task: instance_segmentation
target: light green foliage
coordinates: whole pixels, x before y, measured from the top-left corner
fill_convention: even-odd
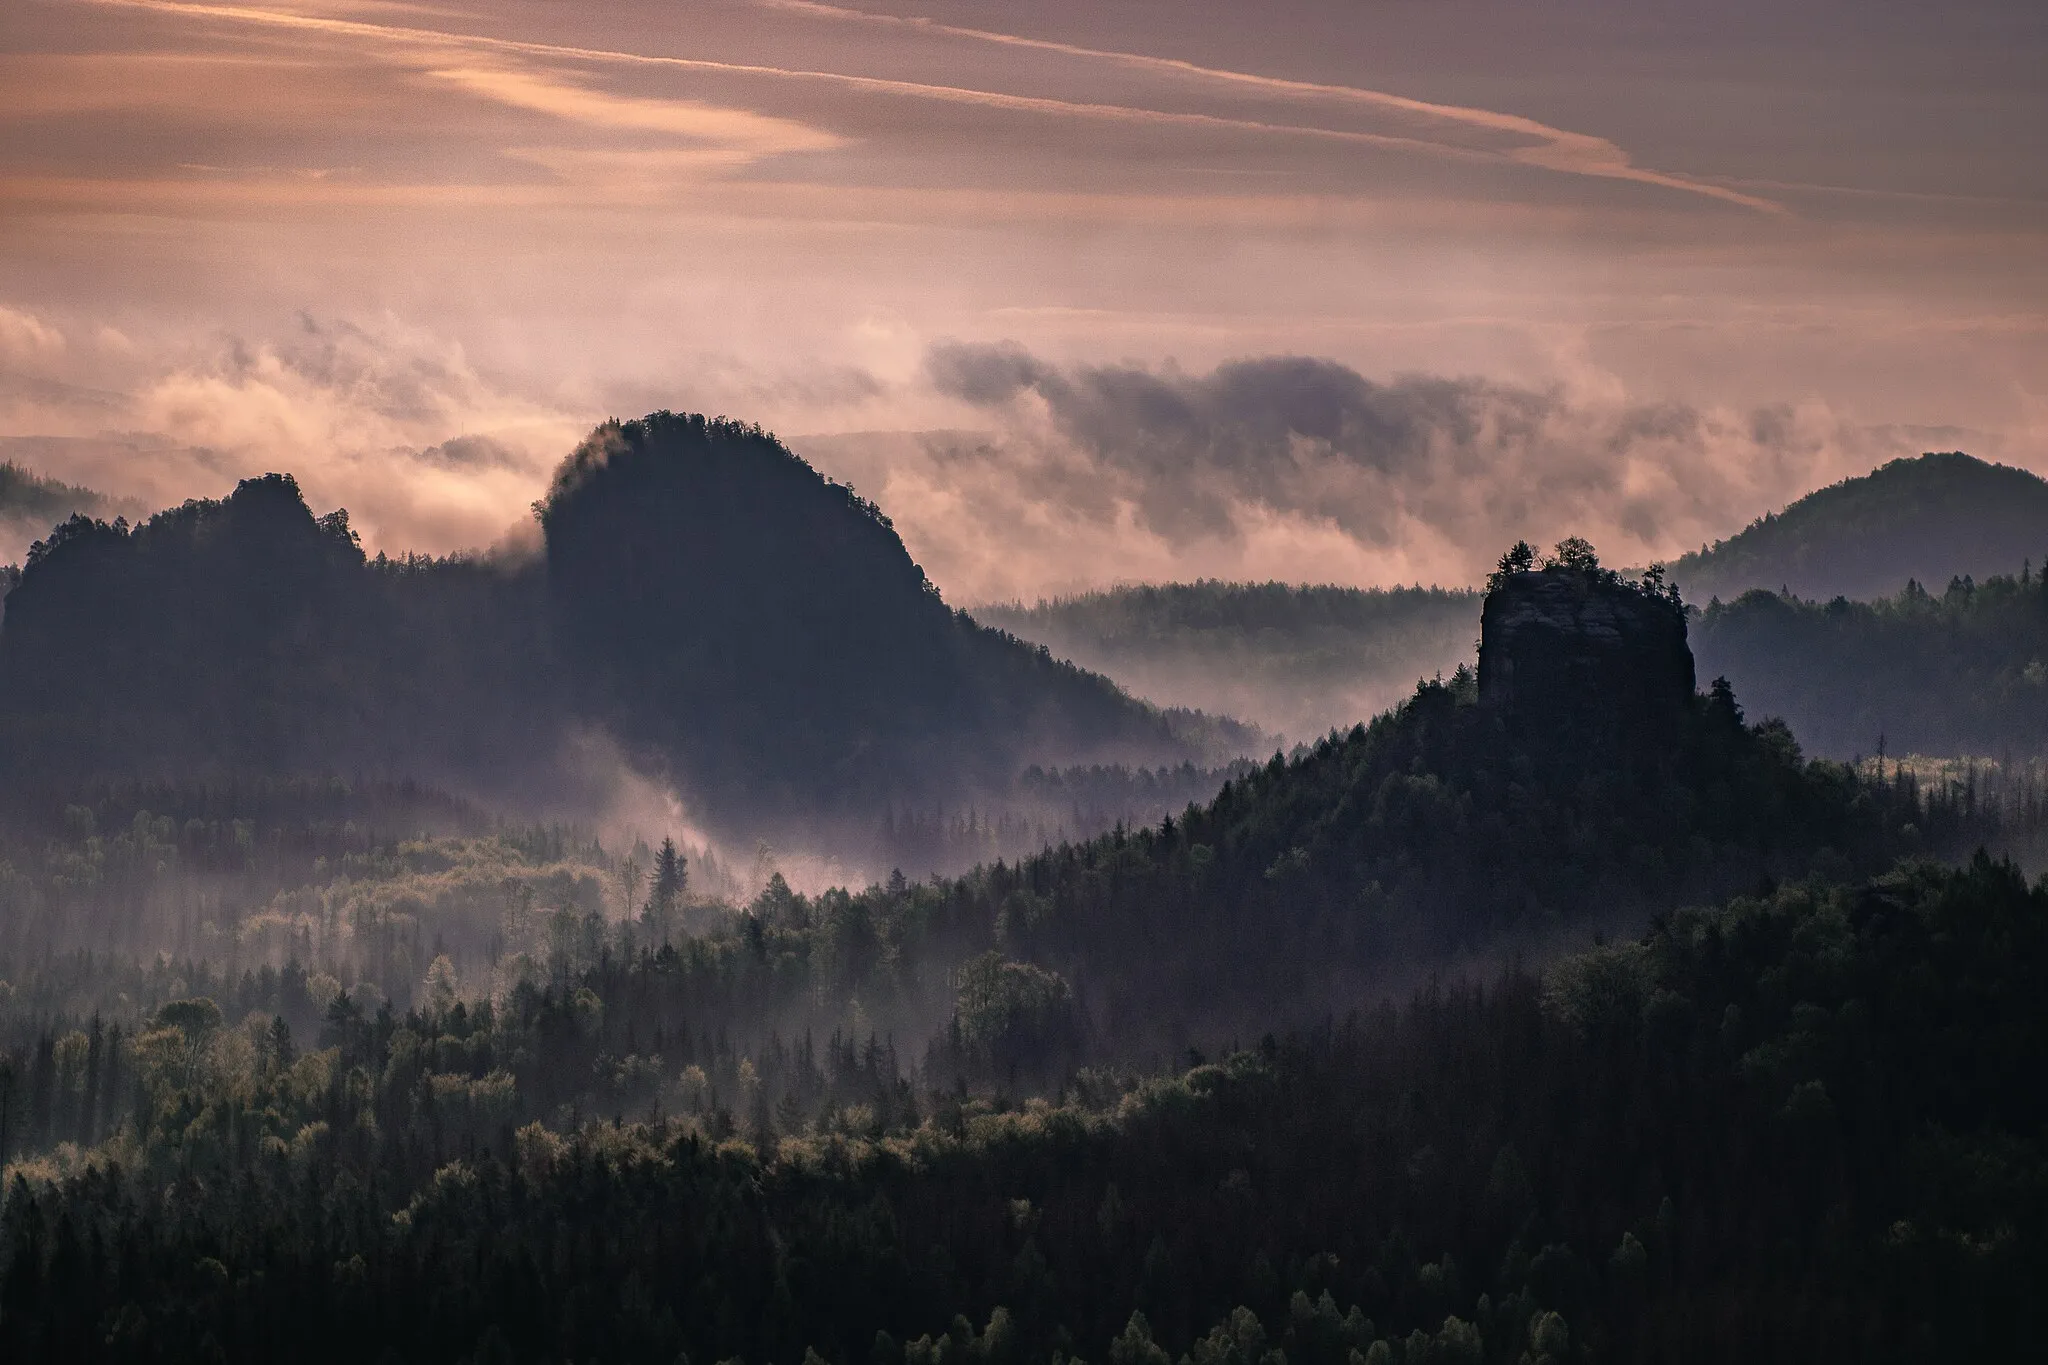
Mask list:
[[[158,1027],[178,1029],[191,1038],[203,1038],[222,1024],[222,1013],[217,1003],[209,998],[200,998],[172,1001],[160,1007],[154,1020]]]
[[[1561,1365],[1570,1358],[1571,1334],[1563,1316],[1553,1311],[1545,1311],[1532,1318],[1528,1329],[1529,1348],[1522,1358],[1526,1365]]]
[[[1170,1356],[1154,1342],[1149,1322],[1142,1312],[1134,1310],[1123,1331],[1110,1345],[1109,1356],[1112,1365],[1171,1365]]]

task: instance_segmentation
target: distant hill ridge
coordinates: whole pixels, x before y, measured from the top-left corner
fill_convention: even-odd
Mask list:
[[[2048,653],[2024,613],[1992,610],[2011,593],[1993,580],[2025,584],[2027,564],[2048,565],[2048,482],[2030,472],[1950,451],[1903,459],[1804,496],[1739,533],[1667,566],[1689,605],[1704,609],[1717,597],[1728,610],[1708,613],[1700,645],[1707,678],[1723,672],[1767,714],[1780,714],[1822,751],[1846,757],[1873,744],[1880,732],[1952,753],[1955,745],[2040,747],[2031,707],[2008,704],[2041,695],[2031,682]],[[1108,589],[1040,602],[978,608],[977,615],[1112,677],[1146,698],[1227,711],[1301,740],[1369,716],[1403,696],[1413,681],[1469,664],[1480,617],[1478,593],[1433,588],[1362,589],[1205,581]],[[1785,639],[1769,603],[1735,604],[1757,589],[1824,604],[1840,597],[1872,605],[1853,619],[1880,624],[1852,681],[1830,650],[1848,645],[1844,616],[1816,617]],[[1980,686],[1890,685],[1967,655]],[[1950,581],[1997,590],[1945,598]],[[1969,649],[1946,633],[1969,617]],[[1846,711],[1846,689],[1876,691]],[[1939,612],[1922,611],[1928,592],[1947,605]],[[1900,599],[1910,580],[1927,591]],[[1803,681],[1791,660],[1806,659]]]
[[[78,512],[95,517],[111,517],[119,513],[133,516],[140,510],[127,502],[118,502],[95,490],[63,483],[12,460],[0,461],[0,600],[12,586],[13,574],[3,567],[19,561],[30,544],[53,525]]]
[[[43,476],[10,460],[0,463],[0,519],[40,522],[46,526],[74,511],[95,513],[107,505],[105,497],[95,491]]]
[[[822,475],[756,426],[664,412],[600,427],[565,463],[540,511],[546,550],[540,561],[365,559],[342,511],[316,518],[288,474],[243,481],[227,499],[191,501],[131,527],[74,515],[29,555],[0,620],[0,761],[11,774],[44,780],[223,772],[412,775],[497,799],[558,789],[568,732],[595,724],[642,766],[676,777],[718,817],[803,819],[833,808],[870,825],[891,802],[1009,781],[1026,763],[1173,762],[1199,757],[1222,723],[1170,715],[945,606],[878,508]]]
[[[1405,697],[1417,677],[1447,672],[1472,659],[1481,598],[1477,591],[1416,586],[1366,590],[1344,586],[1204,581],[1126,586],[1046,600],[976,607],[975,616],[1113,678],[1150,700],[1241,716],[1300,741],[1352,724]]]
[[[1890,597],[1911,578],[1938,591],[1954,576],[1984,578],[2048,554],[2048,481],[2026,470],[1982,461],[1960,451],[1893,460],[1871,473],[1822,488],[1757,521],[1738,534],[1675,560],[1667,570],[1691,602],[1703,604],[1714,597],[1732,598],[1749,589],[1788,590],[1801,598],[1871,600]]]

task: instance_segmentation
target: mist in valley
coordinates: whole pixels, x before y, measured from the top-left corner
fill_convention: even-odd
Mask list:
[[[0,31],[0,1054],[0,1360],[664,1365],[1596,1365],[1603,1362],[2020,1360],[2048,1329],[2048,560],[2043,19],[2038,6],[1480,6],[981,4],[867,8],[789,0],[454,9],[345,0],[287,7],[146,1],[20,5]]]
[[[1839,897],[1877,897],[1950,918],[1974,954],[1989,907],[2032,897],[2021,871],[2048,859],[2048,789],[2023,716],[1986,689],[2030,686],[2046,583],[2023,570],[1859,605],[1757,591],[1699,609],[1661,569],[1617,573],[1581,538],[1507,550],[1482,589],[1355,589],[1193,581],[961,612],[924,576],[883,511],[752,425],[665,412],[597,428],[559,467],[530,534],[477,554],[366,556],[346,511],[316,512],[282,473],[130,523],[78,512],[33,543],[0,616],[0,748],[14,777],[0,801],[0,1151],[23,1190],[82,1192],[117,1169],[197,1174],[255,1159],[267,1179],[323,1178],[366,1211],[389,1181],[416,1218],[466,1181],[513,1178],[542,1200],[584,1161],[739,1161],[762,1177],[928,1149],[986,1162],[1008,1142],[1127,1142],[1179,1105],[1289,1080],[1367,1097],[1394,1055],[1434,1072],[1464,1033],[1553,1037],[1542,1065],[1564,1085],[1599,1083],[1587,1029],[1684,1031],[1659,996],[1710,989],[1700,945],[1809,919],[1847,927]],[[1797,676],[1829,697],[1917,695],[1921,727],[1853,762],[1805,756],[1797,730],[1742,703]],[[1942,690],[1866,661],[1871,647],[1964,671]],[[1210,1165],[1138,1144],[1130,1189]],[[412,1245],[409,1221],[392,1241],[343,1241],[362,1264]],[[1356,1307],[1319,1329],[1382,1350]],[[1897,639],[1967,638],[1975,652],[1898,649]],[[1076,1197],[1058,1182],[1029,1185],[1033,1210]],[[1485,1313],[1445,1320],[1442,1341],[1484,1332]],[[973,1340],[1001,1342],[1015,1320],[999,1305]],[[263,1234],[290,1245],[316,1235],[287,1216]],[[1858,927],[1830,953],[1889,952]],[[792,1195],[776,1218],[813,1217],[818,1197]],[[1699,672],[1732,655],[1744,690]],[[1458,1103],[1490,1114],[1504,1090],[1482,1087]],[[1904,753],[1964,738],[1948,763]],[[456,1328],[492,1337],[506,1306]],[[1121,1227],[1119,1181],[1094,1215]],[[45,1320],[13,1306],[0,1332]],[[1356,1303],[1383,1290],[1335,1277]],[[1189,1225],[1184,1255],[1216,1234]]]
[[[1353,725],[1401,701],[1418,679],[1447,675],[1476,661],[1479,595],[1471,590],[1430,588],[1350,589],[1328,585],[1232,584],[1205,580],[1187,584],[1139,585],[1035,602],[991,604],[975,608],[975,616],[1111,678],[1150,701],[1248,720],[1282,741],[1303,742]]]

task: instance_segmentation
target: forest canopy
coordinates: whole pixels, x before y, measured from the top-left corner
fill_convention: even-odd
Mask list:
[[[1506,553],[1481,605],[1477,665],[1418,682],[1389,710],[1263,762],[1020,766],[1031,743],[1154,752],[1233,732],[1160,710],[944,605],[877,509],[748,426],[665,415],[599,430],[542,504],[538,562],[369,560],[340,512],[317,518],[285,475],[129,525],[75,517],[35,547],[0,631],[0,733],[35,776],[0,795],[0,1336],[9,1359],[689,1360],[784,1365],[1528,1365],[1613,1359],[1935,1359],[2008,1353],[2039,1331],[2048,1174],[2038,1090],[2048,889],[1982,849],[2037,853],[2048,797],[2027,782],[1808,758],[1782,719],[1751,720],[1725,676],[1700,689],[1690,643],[1788,600],[1761,595],[1690,612],[1665,575],[1616,573],[1582,539]],[[330,753],[385,754],[393,770],[513,773],[564,714],[607,726],[652,771],[687,771],[754,801],[862,818],[870,848],[969,870],[800,890],[764,841],[749,861],[691,838],[604,837],[400,776],[320,772]],[[1973,629],[2009,643],[2043,591],[2031,573],[1860,609],[1863,629]],[[1357,603],[1282,590],[1271,601],[1198,593],[1173,608],[1339,613]],[[974,802],[932,800],[922,778],[949,765]],[[473,746],[516,732],[529,752],[482,760]]]
[[[1645,938],[1469,985],[1442,986],[1145,1082],[1086,1074],[1060,1099],[915,1094],[887,1048],[847,1040],[793,1054],[803,1086],[768,1106],[768,1074],[744,1064],[731,1090],[693,1066],[680,1109],[556,1130],[519,1119],[540,1056],[620,1038],[609,997],[590,987],[474,1013],[461,1004],[369,1016],[337,996],[311,1052],[279,1025],[230,1027],[191,1002],[162,1009],[132,1051],[145,1107],[91,1163],[18,1170],[0,1206],[0,1342],[18,1359],[357,1358],[389,1348],[423,1359],[974,1361],[1352,1361],[1957,1359],[2006,1356],[2040,1330],[2045,1159],[2036,1064],[2048,1036],[2041,983],[2048,890],[1982,858],[1961,871],[1921,866],[1854,887],[1802,886],[1664,920]],[[135,1197],[176,1173],[177,1199]],[[83,1064],[107,1052],[95,1029]]]
[[[1765,713],[1786,716],[1822,751],[1844,756],[1879,753],[2032,758],[2048,746],[2048,582],[2023,563],[2018,572],[1952,580],[1938,592],[1911,580],[1895,595],[1870,602],[1817,601],[1757,590],[1728,602],[1710,602],[1696,626],[1700,652],[1711,666],[1743,679],[1746,698]]]

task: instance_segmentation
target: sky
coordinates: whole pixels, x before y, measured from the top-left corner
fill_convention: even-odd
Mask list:
[[[552,467],[595,422],[669,407],[755,420],[883,506],[949,601],[1027,598],[1113,582],[1218,576],[1357,583],[1475,582],[1508,541],[1588,535],[1612,563],[1674,557],[1814,488],[1907,453],[1953,448],[2048,472],[2048,10],[2034,2],[1548,0],[958,0],[844,7],[794,0],[196,3],[178,0],[0,0],[0,458],[150,506],[223,493],[250,473],[292,471],[318,510],[345,505],[372,550],[445,553],[516,538]]]

